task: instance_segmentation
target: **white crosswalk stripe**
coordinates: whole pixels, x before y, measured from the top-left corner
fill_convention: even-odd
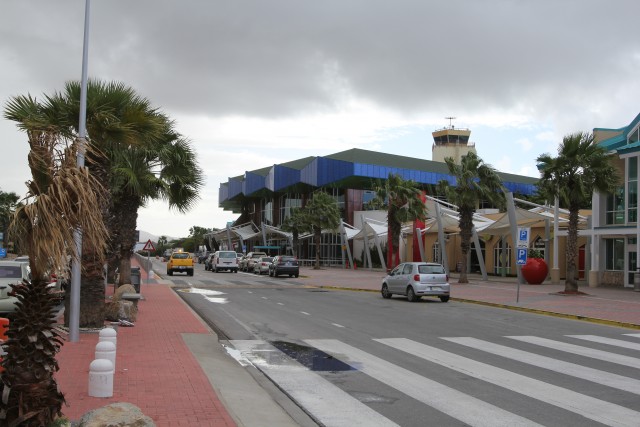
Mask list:
[[[443,337],[443,339],[476,349],[528,364],[586,380],[636,394],[640,394],[640,380],[635,379],[559,360],[549,357],[539,355],[497,344],[469,337],[463,337],[451,338]]]
[[[635,343],[622,340],[614,339],[610,338],[591,335],[566,335],[569,337],[599,343],[630,349],[636,350],[640,350],[640,343]]]
[[[640,369],[640,359],[618,354],[562,342],[534,336],[509,336],[508,338],[545,347],[582,356],[604,361],[634,368]]]
[[[325,357],[339,361],[354,367],[355,371],[345,371],[344,375],[365,375],[411,398],[428,406],[465,425],[489,427],[498,426],[538,426],[544,424],[555,424],[550,414],[523,409],[521,415],[515,405],[504,406],[501,400],[489,395],[467,394],[458,382],[459,374],[499,387],[517,398],[528,408],[532,398],[540,408],[550,404],[571,417],[575,425],[588,424],[589,420],[609,426],[640,426],[640,412],[631,395],[640,395],[640,379],[620,375],[620,368],[616,367],[616,373],[605,371],[608,362],[640,369],[640,359],[602,350],[534,336],[510,336],[498,338],[504,342],[504,338],[536,346],[529,352],[515,346],[505,345],[472,337],[442,337],[440,342],[448,350],[438,349],[438,344],[428,345],[405,338],[383,338],[371,340],[386,346],[372,345],[371,352],[388,354],[397,350],[417,360],[456,372],[453,381],[447,375],[436,381],[425,374],[420,374],[336,339],[310,339],[302,340],[312,348],[326,353]],[[231,344],[255,366],[262,371],[318,421],[325,426],[395,426],[393,410],[388,413],[385,408],[360,400],[339,382],[334,383],[335,377],[318,374],[300,364],[266,341],[252,340],[233,340]],[[635,344],[627,341],[592,335],[566,335],[567,339],[580,338],[587,341],[619,348],[621,343]],[[595,359],[599,369],[562,360],[562,354],[542,349],[550,349]],[[510,370],[504,369],[495,356],[513,361],[509,365]],[[619,390],[618,394],[600,391],[598,384]],[[558,376],[544,375],[538,368],[562,374]],[[578,381],[587,381],[597,385],[592,389],[585,389],[584,383]],[[538,354],[535,350],[544,351],[555,356]],[[640,334],[623,334],[639,339]],[[385,415],[378,413],[375,409],[382,409]],[[536,378],[536,371],[544,381]]]
[[[488,427],[499,426],[533,426],[537,424],[527,419],[499,408],[495,406],[424,377],[419,376],[414,372],[404,369],[337,340],[305,340],[305,342],[335,357],[347,356],[350,363],[356,362],[360,371],[420,401],[472,426],[484,426]],[[428,389],[430,393],[423,393]]]
[[[326,426],[345,427],[355,426],[372,427],[398,426],[397,424],[371,409],[350,395],[300,364],[286,356],[273,346],[264,341],[256,340],[232,340],[233,346],[262,371]]]
[[[626,426],[637,426],[640,419],[640,412],[634,411],[621,406],[588,396],[560,387],[499,368],[430,346],[403,338],[394,338],[390,339],[375,339],[377,341],[397,349],[440,365],[527,396],[562,408],[596,421],[607,425]]]

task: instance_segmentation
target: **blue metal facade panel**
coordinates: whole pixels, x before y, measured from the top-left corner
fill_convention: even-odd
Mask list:
[[[279,190],[301,182],[301,171],[299,170],[286,167],[278,165],[275,165],[273,169],[275,177],[274,182],[274,186],[273,191],[277,191]]]
[[[509,182],[503,182],[504,187],[511,192],[514,193],[526,195],[533,195],[536,191],[536,186],[532,184],[517,183]]]
[[[222,183],[219,188],[219,194],[218,199],[219,197],[219,203],[221,203],[229,199],[229,188],[228,183]]]
[[[274,191],[275,182],[275,178],[277,165],[274,165],[270,170],[266,177],[265,178],[265,185],[269,190]]]
[[[266,181],[266,177],[249,172],[245,172],[245,183],[244,194],[249,195],[259,190],[266,188],[265,181]]]
[[[354,171],[354,163],[344,161],[319,157],[310,164],[310,166],[315,164],[315,179],[316,183],[311,185],[319,186],[323,186],[352,176]]]
[[[228,183],[229,187],[228,192],[228,198],[230,199],[242,193],[243,193],[243,186],[244,180],[243,180],[239,178],[231,178]]]
[[[318,181],[317,176],[318,164],[319,158],[317,157],[307,165],[300,171],[300,178],[301,182],[317,187],[317,183]]]

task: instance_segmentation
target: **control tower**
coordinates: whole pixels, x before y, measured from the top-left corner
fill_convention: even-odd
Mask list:
[[[449,126],[432,132],[434,143],[432,147],[432,161],[444,162],[446,157],[452,157],[456,163],[460,163],[461,156],[465,155],[469,152],[476,152],[475,143],[469,141],[471,131],[466,128],[455,128],[451,121],[456,117],[446,117],[450,122]]]

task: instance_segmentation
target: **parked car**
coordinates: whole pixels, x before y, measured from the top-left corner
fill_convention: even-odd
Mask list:
[[[264,256],[255,260],[253,264],[253,272],[256,274],[260,274],[260,275],[269,273],[269,265],[271,264],[273,257]]]
[[[207,257],[204,262],[204,265],[205,271],[211,271],[211,267],[214,254],[215,253],[210,253]]]
[[[210,269],[215,272],[226,270],[235,273],[238,271],[237,256],[235,251],[216,251],[212,257],[211,262]]]
[[[11,295],[12,291],[11,284],[16,284],[24,281],[31,282],[31,276],[28,263],[19,261],[0,261],[0,314],[3,316],[11,316],[16,310],[17,297]]]
[[[242,263],[242,270],[246,272],[253,272],[254,264],[257,259],[267,255],[266,253],[262,252],[250,252],[243,258]]]
[[[419,300],[421,296],[437,296],[443,302],[448,302],[450,297],[450,286],[448,282],[449,278],[441,264],[434,263],[412,262],[406,262],[399,265],[395,268],[383,279],[381,293],[383,298],[391,298],[394,294],[406,296],[411,303]]]
[[[211,253],[210,251],[204,251],[198,255],[198,262],[199,264],[203,264],[207,258],[208,258]]]
[[[289,275],[289,277],[299,277],[299,264],[297,259],[295,256],[287,255],[279,255],[274,257],[271,264],[269,266],[269,276],[273,277],[277,277],[280,275]]]

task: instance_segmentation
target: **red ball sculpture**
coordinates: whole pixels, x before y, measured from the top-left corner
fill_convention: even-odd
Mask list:
[[[528,284],[541,284],[546,279],[548,272],[548,267],[544,259],[540,258],[528,258],[526,264],[522,268],[522,273],[524,278]]]

